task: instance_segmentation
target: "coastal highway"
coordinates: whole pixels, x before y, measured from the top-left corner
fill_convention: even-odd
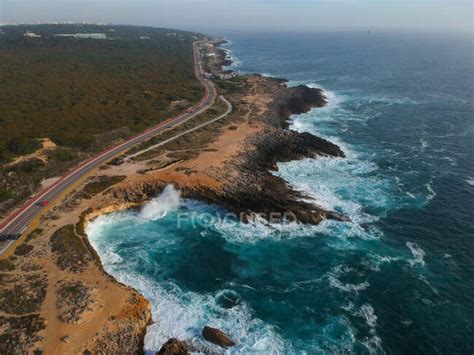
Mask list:
[[[206,91],[200,102],[182,114],[176,117],[168,119],[149,129],[139,134],[132,137],[126,141],[108,149],[82,163],[64,175],[53,184],[32,197],[26,204],[6,218],[0,226],[0,256],[4,255],[20,236],[27,230],[30,223],[48,209],[48,206],[43,206],[42,202],[47,200],[51,204],[56,200],[75,183],[93,170],[129,149],[135,145],[139,144],[153,137],[167,129],[175,127],[183,123],[206,110],[213,104],[217,96],[217,92],[213,84],[203,77],[203,70],[198,46],[205,41],[198,41],[193,43],[194,69],[195,75]]]

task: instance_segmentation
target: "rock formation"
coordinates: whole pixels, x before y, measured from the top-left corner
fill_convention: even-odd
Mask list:
[[[235,342],[228,337],[225,333],[218,329],[207,326],[206,325],[203,329],[202,334],[203,338],[208,341],[219,346],[227,348],[235,345]]]

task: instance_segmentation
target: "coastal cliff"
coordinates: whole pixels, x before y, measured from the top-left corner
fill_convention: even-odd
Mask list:
[[[305,201],[308,197],[291,188],[284,180],[272,173],[278,169],[277,163],[320,156],[344,157],[343,151],[336,145],[326,140],[305,132],[301,133],[288,129],[290,116],[306,112],[315,107],[323,107],[326,103],[326,98],[321,90],[303,86],[287,87],[284,80],[264,77],[257,75],[251,75],[240,78],[248,88],[243,93],[226,95],[233,102],[241,102],[249,99],[247,90],[252,87],[258,94],[252,98],[259,101],[260,107],[252,109],[252,105],[257,106],[256,102],[250,103],[247,121],[241,122],[230,119],[231,123],[235,129],[229,133],[222,127],[216,127],[221,135],[231,135],[238,136],[239,131],[245,131],[249,127],[257,128],[254,132],[246,134],[240,143],[223,159],[217,161],[211,152],[204,152],[208,166],[197,166],[192,159],[179,164],[173,169],[151,173],[119,185],[110,191],[113,197],[121,201],[139,204],[159,194],[167,184],[172,184],[180,189],[182,196],[220,205],[240,216],[245,222],[257,215],[267,220],[272,213],[285,214],[298,222],[316,224],[325,219],[347,220],[347,217],[332,211],[327,211],[311,203]]]
[[[285,80],[270,78],[257,75],[236,76],[224,82],[217,80],[219,92],[233,104],[233,112],[224,119],[202,129],[190,133],[158,149],[138,155],[136,159],[128,160],[119,166],[109,167],[105,170],[109,175],[120,175],[130,170],[138,174],[128,174],[126,179],[103,192],[95,203],[96,207],[82,213],[83,228],[89,221],[102,214],[132,208],[138,208],[161,193],[170,183],[180,190],[181,196],[219,205],[241,217],[243,221],[250,221],[257,215],[270,221],[273,214],[278,213],[300,223],[318,224],[325,219],[348,220],[346,216],[333,211],[328,211],[315,204],[301,192],[295,190],[284,180],[273,173],[278,170],[278,163],[307,158],[315,158],[319,156],[344,157],[344,153],[337,145],[308,133],[301,133],[289,129],[291,115],[304,113],[327,104],[323,90],[302,86],[288,87]],[[222,64],[229,63],[220,53],[215,61],[207,64],[215,77],[223,73]],[[160,314],[155,314],[155,321],[159,321]],[[218,47],[213,47],[219,54],[222,50]]]
[[[139,207],[162,192],[170,183],[180,190],[182,196],[220,205],[239,216],[247,223],[257,215],[270,221],[273,214],[277,213],[297,222],[316,224],[325,219],[348,220],[345,216],[326,210],[315,204],[301,192],[295,190],[284,180],[274,174],[278,169],[278,163],[321,156],[344,157],[344,153],[337,145],[308,133],[301,133],[289,129],[290,115],[303,113],[326,104],[326,98],[321,90],[304,86],[288,87],[284,80],[252,75],[241,76],[234,74],[228,79],[221,79],[223,64],[231,64],[217,44],[209,47],[219,55],[209,57],[207,68],[214,77],[218,90],[232,105],[232,112],[218,121],[182,136],[156,149],[145,150],[132,159],[125,159],[120,165],[108,164],[101,167],[73,190],[38,223],[38,228],[18,249],[26,253],[1,266],[8,269],[2,276],[6,291],[13,291],[19,282],[28,293],[35,296],[35,306],[10,317],[0,317],[0,324],[9,330],[8,338],[13,339],[23,335],[24,342],[6,343],[2,349],[8,352],[43,351],[47,353],[57,351],[65,353],[141,353],[147,327],[152,321],[151,307],[148,301],[132,288],[121,284],[105,271],[85,232],[88,222],[100,215]],[[183,127],[176,127],[170,134],[176,134],[191,126],[205,122],[221,114],[223,108],[217,103]],[[82,295],[77,301],[68,302],[70,293]],[[18,270],[20,277],[12,277],[9,273],[13,270]],[[159,314],[154,314],[154,321],[159,321]],[[32,282],[32,272],[36,275]]]

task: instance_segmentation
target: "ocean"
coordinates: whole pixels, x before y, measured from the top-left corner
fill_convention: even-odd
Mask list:
[[[323,89],[329,101],[326,107],[292,117],[291,128],[321,136],[339,145],[348,157],[308,159],[281,164],[277,173],[296,189],[303,191],[318,205],[351,216],[352,223],[327,221],[317,226],[244,224],[215,219],[196,224],[191,220],[176,221],[183,212],[200,215],[226,213],[221,207],[181,198],[171,185],[161,195],[138,212],[125,212],[99,217],[88,226],[88,234],[107,271],[122,282],[135,288],[151,301],[155,324],[149,326],[145,341],[145,350],[153,354],[170,337],[201,342],[200,333],[204,325],[219,327],[238,342],[228,353],[330,354],[335,353],[449,353],[472,354],[474,347],[474,70],[472,38],[446,34],[341,32],[304,34],[274,33],[227,33],[229,54],[234,58],[233,69],[245,73],[256,73],[288,79],[290,85],[306,85]]]

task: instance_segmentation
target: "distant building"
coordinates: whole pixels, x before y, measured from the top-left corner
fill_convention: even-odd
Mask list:
[[[33,38],[39,38],[42,36],[29,31],[28,31],[24,33],[24,37]]]
[[[74,34],[57,34],[54,36],[61,37],[73,37],[79,39],[107,39],[107,38],[106,34],[102,33],[78,33]]]
[[[223,72],[225,73],[221,73],[218,75],[220,79],[224,79],[223,80],[235,78],[237,75],[237,73],[233,72]]]

